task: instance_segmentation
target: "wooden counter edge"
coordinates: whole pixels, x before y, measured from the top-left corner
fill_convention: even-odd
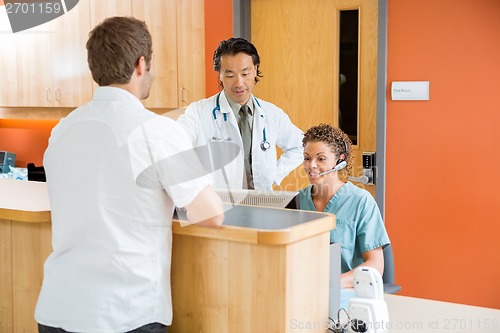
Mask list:
[[[172,220],[172,230],[173,234],[186,235],[208,238],[234,241],[255,244],[260,244],[279,245],[292,243],[332,230],[335,226],[335,215],[330,214],[315,220],[284,229],[270,230],[257,229],[234,226],[224,226],[213,228],[200,226],[196,225],[182,226],[179,220]],[[0,208],[0,220],[7,220],[31,223],[40,223],[51,222],[51,211],[31,211]],[[324,215],[327,213],[320,213]]]
[[[172,220],[172,230],[173,234],[180,235],[194,236],[199,237],[223,240],[228,240],[247,243],[258,244],[258,230],[233,226],[207,227],[194,224],[190,225],[182,226],[185,222],[182,223],[178,220]]]
[[[31,211],[19,210],[0,208],[0,220],[10,220],[22,222],[36,223],[40,223],[51,222],[51,211]]]
[[[225,240],[248,243],[257,244],[280,245],[293,243],[334,229],[335,225],[335,215],[330,214],[321,218],[285,229],[273,230],[265,230],[233,226],[207,227],[195,225],[181,226],[181,222],[178,220],[172,220],[172,230],[173,234],[184,235],[208,238]]]

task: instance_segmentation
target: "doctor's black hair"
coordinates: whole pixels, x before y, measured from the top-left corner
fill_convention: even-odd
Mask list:
[[[244,53],[252,57],[252,60],[257,72],[255,79],[255,83],[257,83],[262,75],[261,71],[259,69],[260,61],[260,57],[256,48],[252,43],[243,38],[230,38],[221,42],[215,51],[213,57],[213,64],[214,71],[220,72],[220,60],[223,55],[228,55],[233,56],[239,53]]]

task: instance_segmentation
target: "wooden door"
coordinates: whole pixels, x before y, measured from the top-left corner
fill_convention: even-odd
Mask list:
[[[340,17],[342,11],[357,10],[359,21],[358,37],[357,112],[356,143],[352,149],[356,159],[352,176],[362,176],[361,160],[363,152],[375,152],[376,144],[376,109],[378,4],[377,0],[251,0],[251,39],[259,51],[261,58],[261,69],[264,76],[255,89],[256,96],[274,103],[284,109],[296,125],[303,130],[320,123],[330,123],[339,127],[339,72]],[[306,186],[310,183],[300,166],[285,179],[279,188],[283,190],[296,190]],[[375,195],[375,185],[362,185],[355,183],[362,186]]]

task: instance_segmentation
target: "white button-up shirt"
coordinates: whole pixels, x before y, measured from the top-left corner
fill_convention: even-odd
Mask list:
[[[92,101],[72,112],[53,129],[44,158],[52,215],[52,239],[53,251],[45,263],[43,284],[35,312],[36,322],[68,331],[102,333],[128,331],[149,323],[158,322],[170,326],[172,319],[170,276],[172,232],[171,222],[174,206],[183,207],[189,204],[203,188],[210,184],[210,178],[204,176],[191,180],[182,177],[182,170],[190,169],[193,162],[182,158],[180,152],[192,150],[192,146],[183,129],[174,121],[146,110],[137,98],[123,89],[108,87],[99,87]],[[176,155],[175,162],[168,159]]]

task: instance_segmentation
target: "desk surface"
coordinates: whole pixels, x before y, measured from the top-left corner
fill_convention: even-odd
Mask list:
[[[236,205],[234,206],[226,206],[227,210],[225,212],[226,221],[225,225],[228,225],[238,227],[265,230],[281,230],[291,228],[298,225],[316,220],[322,217],[330,215],[326,213],[319,213],[311,211],[299,211],[287,209],[280,209],[242,205]]]
[[[50,222],[50,205],[48,197],[48,193],[46,183],[40,182],[13,180],[14,179],[0,179],[0,191],[3,193],[0,201],[0,219],[21,221],[22,222]]]
[[[174,219],[173,228],[173,234],[186,235],[257,244],[265,244],[276,245],[292,243],[315,236],[331,230],[335,227],[335,215],[321,212],[303,211],[242,205],[236,205],[231,207],[225,205],[225,220],[223,225],[218,228],[208,228],[196,225],[197,224],[187,226],[180,221]]]
[[[314,236],[333,229],[335,225],[335,215],[327,213],[291,210],[240,205],[232,207],[226,206],[226,216],[224,224],[221,228],[207,228],[195,225],[184,227],[180,221],[173,221],[173,232],[177,234],[197,236],[259,244],[284,244],[291,243]],[[9,194],[0,199],[0,219],[24,222],[50,222],[51,215],[50,210],[50,203],[48,197],[47,184],[43,182],[22,181],[7,179],[0,179],[0,192]]]
[[[395,295],[390,295],[386,294],[385,297],[388,307],[390,324],[385,325],[390,333],[432,333],[445,332],[456,333],[465,332],[469,333],[482,332],[487,332],[496,333],[500,332],[500,310],[459,304],[431,300]]]
[[[50,211],[50,207],[46,183],[42,182],[26,181],[7,179],[0,179],[0,189],[2,193],[2,197],[0,201],[0,209],[20,210],[33,212]]]

